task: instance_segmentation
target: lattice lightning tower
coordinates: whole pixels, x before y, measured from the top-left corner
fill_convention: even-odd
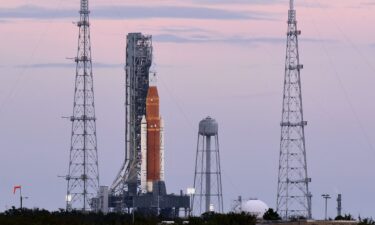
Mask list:
[[[304,128],[307,124],[303,117],[301,85],[300,72],[303,67],[300,63],[298,45],[298,37],[302,32],[297,29],[296,12],[294,8],[294,1],[290,0],[290,7],[288,15],[287,47],[286,52],[285,75],[282,113],[280,150],[277,198],[277,210],[283,219],[297,218],[302,217],[307,218],[311,218],[311,194],[308,186],[311,180],[308,176],[307,169]]]
[[[67,210],[77,209],[75,210],[89,211],[91,208],[91,199],[97,194],[99,187],[98,157],[97,150],[96,123],[94,101],[93,79],[91,54],[89,12],[88,0],[81,0],[80,7],[80,21],[76,24],[79,28],[78,49],[77,57],[75,58],[76,66],[75,92],[74,97],[73,117],[71,117],[72,125],[72,131],[70,155],[69,168],[69,172],[66,178],[68,183],[67,188],[66,206]]]

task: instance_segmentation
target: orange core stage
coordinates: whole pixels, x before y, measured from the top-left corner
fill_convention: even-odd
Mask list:
[[[160,125],[159,104],[159,100],[158,91],[156,86],[150,86],[148,92],[146,100],[146,110],[147,132],[147,182],[151,182],[160,181],[161,176],[160,175],[161,168],[160,145],[160,131],[161,133]]]

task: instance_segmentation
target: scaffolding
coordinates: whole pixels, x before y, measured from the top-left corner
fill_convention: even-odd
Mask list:
[[[125,68],[126,74],[126,86],[125,119],[125,159],[119,172],[111,187],[111,192],[115,195],[136,195],[140,190],[140,178],[141,140],[141,124],[142,118],[146,113],[146,99],[149,86],[149,72],[152,62],[152,37],[148,35],[144,35],[140,33],[130,33],[127,37],[126,60],[126,64]]]

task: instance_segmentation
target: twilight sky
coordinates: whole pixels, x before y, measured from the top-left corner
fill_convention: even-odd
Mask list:
[[[128,32],[141,32],[154,35],[155,65],[159,75],[159,92],[161,99],[161,110],[166,126],[166,179],[168,191],[176,193],[192,185],[198,122],[209,114],[218,120],[221,149],[225,209],[230,210],[234,199],[240,194],[245,198],[258,198],[275,208],[277,180],[282,92],[283,84],[288,0],[91,0],[91,27],[94,73],[101,185],[110,185],[119,169],[124,156],[124,85],[125,37]],[[373,28],[375,21],[375,0],[297,0],[297,17],[302,34],[300,41],[301,61],[305,68],[302,72],[302,83],[305,119],[309,122],[306,131],[306,138],[309,174],[312,179],[311,188],[313,195],[313,217],[323,218],[323,200],[320,195],[327,192],[334,197],[329,203],[329,216],[335,216],[335,195],[342,192],[344,212],[356,216],[375,216],[375,131],[375,88],[375,32]],[[0,212],[18,203],[18,197],[12,194],[13,185],[22,184],[25,196],[31,197],[24,203],[28,207],[37,207],[51,209],[64,208],[66,181],[56,176],[67,174],[71,123],[61,118],[72,114],[75,66],[68,58],[76,56],[78,28],[71,22],[78,20],[79,0],[0,0]]]

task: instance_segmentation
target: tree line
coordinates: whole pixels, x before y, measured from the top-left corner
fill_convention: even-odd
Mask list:
[[[146,217],[140,214],[136,214],[110,213],[106,214],[100,213],[84,213],[77,211],[68,212],[63,210],[52,212],[42,209],[17,209],[13,207],[13,208],[2,213],[0,213],[0,225],[158,225],[162,225],[164,221],[168,221],[168,218],[156,217]],[[206,225],[256,225],[256,217],[246,213],[234,213],[224,214],[208,213],[198,217],[191,217],[187,219],[177,219],[172,221],[173,224]],[[169,224],[170,222],[164,224],[168,224]]]
[[[83,213],[79,211],[69,211],[61,210],[52,212],[42,209],[28,209],[24,208],[20,209],[12,208],[0,214],[0,225],[153,225],[174,224],[181,225],[185,224],[194,225],[257,225],[257,217],[253,215],[244,212],[240,213],[216,214],[218,213],[206,213],[199,217],[191,217],[184,219],[179,218],[171,221],[167,218],[159,217],[145,216],[141,214],[108,213],[108,214],[88,212],[90,213]],[[263,220],[268,221],[280,221],[281,219],[277,212],[270,208],[263,216]],[[375,225],[375,221],[371,218],[358,218],[358,225]],[[336,217],[335,220],[355,220],[349,213],[347,215]],[[303,220],[303,218],[298,218],[298,220]]]

